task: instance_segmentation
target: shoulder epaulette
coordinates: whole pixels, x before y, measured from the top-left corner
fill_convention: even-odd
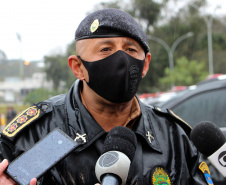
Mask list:
[[[44,104],[40,102],[40,103],[37,104],[30,107],[26,109],[20,113],[6,126],[2,132],[2,135],[6,137],[10,140],[13,141],[16,136],[26,127],[41,117],[50,110],[49,107],[48,103],[44,103]]]
[[[166,109],[161,109],[158,107],[153,106],[154,111],[164,115],[171,118],[172,119],[183,128],[187,135],[190,136],[190,133],[192,129],[192,127],[186,122],[181,118],[175,114],[172,110]]]

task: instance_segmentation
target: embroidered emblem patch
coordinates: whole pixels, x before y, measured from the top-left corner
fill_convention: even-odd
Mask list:
[[[164,167],[156,167],[152,176],[152,184],[155,185],[162,185],[160,184],[167,185],[171,185],[171,182],[169,177],[167,173],[163,168]]]
[[[209,184],[207,185],[213,185],[213,183],[210,173],[208,165],[204,162],[202,162],[199,166],[199,168],[203,173],[207,183]]]
[[[18,132],[32,121],[39,117],[40,111],[36,106],[32,106],[34,107],[29,107],[29,108],[25,110],[21,113],[8,124],[3,131],[3,134],[9,137],[11,137],[15,136]]]
[[[17,122],[20,123],[22,123],[26,121],[27,120],[27,116],[20,116],[22,117],[18,118]]]
[[[17,128],[17,124],[12,124],[9,128],[9,129],[11,132],[15,130]]]
[[[98,29],[99,25],[99,23],[98,19],[95,19],[91,25],[90,27],[90,31],[93,33],[94,32]]]
[[[31,116],[38,114],[37,113],[37,109],[31,109],[26,113]]]

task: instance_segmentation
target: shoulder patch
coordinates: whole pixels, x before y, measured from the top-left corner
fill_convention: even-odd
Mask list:
[[[203,173],[207,183],[209,184],[207,185],[213,185],[213,182],[211,177],[210,172],[208,165],[204,162],[202,162],[199,166],[199,168],[202,172]]]
[[[28,125],[32,123],[35,120],[42,116],[44,113],[41,109],[36,106],[32,106],[23,111],[14,118],[5,128],[2,133],[2,134],[8,138],[13,141],[16,135],[24,128]]]
[[[157,107],[153,107],[153,108],[155,111],[165,115],[171,118],[184,129],[188,136],[189,135],[190,137],[190,133],[192,129],[192,127],[186,122],[181,118],[175,114],[172,110],[167,109],[163,109],[163,110]]]

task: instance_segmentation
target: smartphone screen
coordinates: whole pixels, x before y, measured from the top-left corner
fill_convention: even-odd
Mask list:
[[[7,174],[18,183],[21,185],[29,185],[32,178],[38,178],[42,176],[46,171],[52,167],[58,162],[69,154],[74,149],[80,145],[77,143],[62,131],[60,129],[56,129],[51,132],[44,138],[35,144],[32,148],[25,152],[9,164],[9,165],[6,171]]]

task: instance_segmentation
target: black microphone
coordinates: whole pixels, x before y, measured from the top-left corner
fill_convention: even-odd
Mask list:
[[[134,157],[137,143],[136,136],[133,131],[125,127],[119,126],[114,128],[108,133],[108,134],[104,142],[103,151],[103,153],[96,162],[95,171],[97,178],[101,184],[102,185],[124,185],[128,176],[130,165],[131,162]]]
[[[198,124],[192,129],[190,137],[192,141],[198,150],[199,151],[208,158],[208,159],[223,176],[226,177],[226,139],[222,131],[213,123],[208,121],[203,121],[205,122],[201,122]]]

